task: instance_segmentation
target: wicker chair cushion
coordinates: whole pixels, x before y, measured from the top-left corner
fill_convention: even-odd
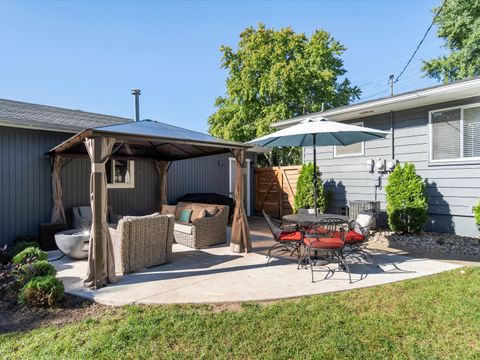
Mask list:
[[[191,235],[193,232],[194,226],[189,224],[179,223],[175,223],[174,226],[174,231],[183,233]]]
[[[171,215],[176,215],[176,206],[172,205],[162,205],[161,208],[161,215],[168,215],[173,214]]]

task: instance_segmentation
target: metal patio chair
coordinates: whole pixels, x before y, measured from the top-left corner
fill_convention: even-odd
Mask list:
[[[266,266],[268,266],[270,260],[273,254],[280,253],[290,253],[290,256],[297,254],[297,257],[300,257],[300,248],[303,244],[303,233],[297,225],[293,225],[283,226],[282,228],[275,225],[267,214],[262,210],[263,215],[275,241],[274,245],[269,248],[267,255],[267,261]]]
[[[349,266],[347,262],[343,251],[346,244],[345,237],[348,230],[348,223],[337,218],[325,218],[311,225],[310,225],[304,236],[305,251],[304,258],[299,261],[299,267],[302,261],[306,266],[310,266],[312,282],[315,282],[314,277],[314,272],[328,272],[323,279],[326,279],[334,274],[337,270],[333,270],[329,267],[325,270],[314,270],[314,266],[321,261],[323,266],[335,259],[338,263],[338,269],[348,272],[350,284],[352,281]]]
[[[366,211],[363,211],[358,214],[357,218],[349,223],[349,229],[345,236],[345,242],[350,251],[344,255],[351,255],[355,253],[359,253],[366,261],[368,254],[365,250],[362,245],[366,243],[370,232],[370,228],[373,222],[374,218],[374,213],[371,209]]]

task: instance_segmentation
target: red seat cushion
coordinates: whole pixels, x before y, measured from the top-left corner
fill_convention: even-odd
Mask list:
[[[343,243],[341,239],[336,237],[332,237],[330,238],[305,238],[304,241],[305,245],[312,248],[317,249],[339,249],[343,247]]]
[[[302,233],[299,231],[283,231],[279,236],[279,240],[282,241],[301,241],[302,239]]]
[[[345,241],[348,244],[359,242],[361,242],[365,240],[365,236],[356,232],[352,230],[351,230],[346,234]]]

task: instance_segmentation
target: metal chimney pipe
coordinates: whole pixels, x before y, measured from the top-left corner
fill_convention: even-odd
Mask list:
[[[139,99],[139,97],[141,94],[141,90],[139,89],[134,89],[132,90],[131,91],[132,95],[134,95],[134,102],[135,118],[134,116],[135,122],[141,121],[140,120]]]

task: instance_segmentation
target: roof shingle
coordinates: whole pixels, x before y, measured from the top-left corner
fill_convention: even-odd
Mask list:
[[[132,119],[114,116],[56,107],[3,99],[0,99],[0,125],[4,124],[9,126],[28,127],[47,130],[71,132],[75,133],[89,128],[124,123],[133,121]]]

